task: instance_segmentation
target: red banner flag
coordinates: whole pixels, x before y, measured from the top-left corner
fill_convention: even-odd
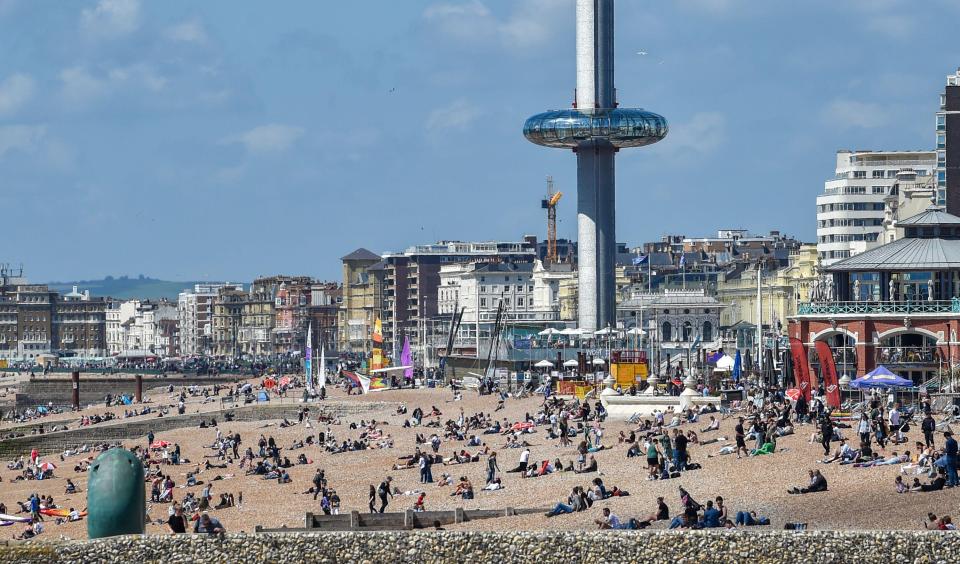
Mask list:
[[[835,408],[840,408],[840,398],[836,368],[831,349],[827,343],[823,341],[817,341],[815,344],[826,393],[828,405]]]
[[[797,388],[801,391],[807,402],[811,401],[811,380],[809,374],[809,367],[802,342],[796,338],[790,338],[791,353],[793,358],[794,368],[794,375]]]

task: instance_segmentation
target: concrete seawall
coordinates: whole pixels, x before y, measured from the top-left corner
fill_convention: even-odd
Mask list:
[[[230,535],[220,538],[192,536],[131,536],[91,541],[40,543],[0,546],[0,562],[84,563],[101,562],[227,563],[238,562],[410,563],[461,562],[506,564],[515,562],[562,563],[625,562],[666,562],[682,564],[698,562],[803,563],[910,563],[955,562],[960,549],[960,537],[953,533],[929,532],[703,532],[598,532],[571,531],[567,532],[431,532],[317,533]]]
[[[72,407],[72,381],[70,376],[59,375],[53,376],[35,376],[21,383],[17,393],[15,403],[17,408],[34,407],[38,405],[47,405],[51,403],[58,407]],[[106,376],[84,373],[80,374],[80,402],[83,407],[92,404],[102,403],[107,394],[117,395],[122,394],[133,395],[136,388],[136,380],[134,375],[116,375]],[[153,375],[143,376],[143,392],[163,386],[212,386],[216,384],[229,386],[249,376],[234,375],[206,376],[171,374],[167,376]]]

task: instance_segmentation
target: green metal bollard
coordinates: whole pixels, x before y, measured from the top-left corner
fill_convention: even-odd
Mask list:
[[[88,535],[91,539],[127,534],[144,534],[146,524],[146,508],[143,466],[136,456],[126,449],[116,448],[107,451],[97,457],[89,469],[89,478],[87,487]]]

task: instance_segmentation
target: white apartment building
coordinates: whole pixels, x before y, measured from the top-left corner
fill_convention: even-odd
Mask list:
[[[817,197],[817,252],[822,265],[827,265],[881,244],[881,234],[884,230],[885,200],[891,194],[901,172],[911,172],[920,178],[932,175],[936,165],[936,153],[932,151],[857,151],[841,150],[837,152],[835,177],[825,182],[824,193]]]
[[[175,332],[170,328],[178,323],[177,306],[165,300],[157,302],[134,300],[111,303],[106,312],[107,349],[110,355],[121,355],[134,352],[149,352],[165,356],[179,345],[174,341]]]
[[[471,263],[442,265],[440,272],[440,284],[437,291],[438,299],[438,314],[450,316],[462,308],[464,312],[457,340],[470,342],[476,339],[478,328],[481,339],[489,337],[501,302],[504,306],[506,324],[531,324],[545,326],[560,320],[560,281],[573,279],[577,276],[569,264],[552,265],[549,269],[537,260],[533,263]]]
[[[196,284],[192,291],[186,290],[179,294],[177,308],[178,312],[180,349],[182,355],[187,356],[211,354],[213,347],[212,321],[213,317],[213,303],[220,289],[227,288],[243,291],[243,284],[225,283],[206,283]]]

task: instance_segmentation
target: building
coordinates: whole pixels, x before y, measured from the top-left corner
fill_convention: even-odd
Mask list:
[[[883,243],[879,238],[882,232],[885,213],[885,202],[898,180],[898,173],[909,171],[918,177],[931,176],[936,165],[937,154],[931,151],[856,151],[842,150],[837,152],[834,177],[826,181],[824,192],[817,197],[817,251],[822,264],[826,266]]]
[[[760,322],[765,336],[781,336],[785,332],[787,319],[796,314],[799,303],[807,301],[819,275],[818,271],[819,265],[816,245],[806,244],[789,256],[789,266],[762,270],[760,283],[761,317],[757,320],[757,294],[758,287],[756,263],[748,264],[743,268],[734,268],[724,273],[717,285],[716,299],[725,305],[720,317],[721,333],[727,335],[731,347],[748,350],[755,346],[756,325]],[[749,335],[746,331],[752,331],[754,335]]]
[[[460,353],[472,355],[486,347],[502,304],[504,313],[502,321],[506,326],[523,327],[530,332],[535,332],[560,321],[560,282],[575,278],[570,264],[555,264],[548,267],[538,260],[533,263],[511,263],[491,262],[458,263],[442,266],[440,273],[440,284],[438,292],[438,313],[443,317],[449,317],[459,311],[464,311],[455,344]],[[427,333],[444,335],[446,326]]]
[[[177,305],[167,300],[151,301],[129,300],[124,302],[112,301],[105,313],[107,350],[110,355],[128,355],[153,354],[158,356],[171,357],[180,355],[179,330],[179,314]]]
[[[360,248],[341,258],[343,271],[342,298],[338,314],[338,351],[355,353],[368,351],[370,338],[377,318],[381,317],[383,310],[383,301],[395,302],[399,299],[405,301],[406,294],[400,295],[396,285],[385,295],[383,288],[384,266],[380,256],[364,248]]]
[[[667,121],[661,116],[644,110],[619,107],[614,82],[614,0],[576,0],[576,74],[575,105],[573,109],[545,112],[529,118],[524,125],[524,135],[529,141],[542,146],[575,150],[577,156],[578,204],[579,327],[589,331],[615,324],[617,316],[615,294],[616,237],[615,232],[615,153],[621,149],[652,144],[667,136]]]
[[[312,324],[313,330],[313,342],[314,350],[318,350],[322,346],[332,355],[337,354],[338,334],[338,313],[342,303],[343,288],[340,284],[333,282],[317,282],[312,285],[310,302],[307,313],[309,319],[308,323]]]
[[[13,269],[8,265],[0,265],[0,360],[30,360],[49,355],[89,358],[102,357],[106,351],[105,311],[107,302],[100,298],[91,298],[88,292],[79,292],[75,286],[70,293],[63,296],[42,284],[29,284],[20,269]]]
[[[897,183],[892,187],[892,192],[885,200],[885,212],[883,224],[883,232],[879,240],[885,243],[889,243],[903,236],[903,228],[898,226],[899,220],[914,216],[926,210],[935,202],[937,189],[934,175],[918,176],[913,170],[906,170],[897,173]]]
[[[719,337],[720,315],[725,305],[707,294],[703,289],[667,290],[657,293],[637,292],[629,299],[622,302],[618,308],[619,325],[626,331],[640,326],[646,333],[648,340],[656,344],[657,348],[668,354],[689,350],[695,341],[701,343],[702,348],[708,348]]]
[[[224,283],[208,283],[196,284],[192,290],[181,292],[178,297],[179,338],[180,342],[180,353],[185,356],[206,355],[213,354],[213,304],[221,288],[230,288],[243,291],[243,284]]]
[[[384,275],[381,313],[385,342],[388,348],[402,345],[403,336],[409,336],[412,346],[420,346],[421,335],[428,332],[440,314],[438,291],[441,285],[441,269],[446,265],[468,265],[474,263],[504,263],[532,265],[538,253],[536,237],[529,236],[520,241],[500,241],[478,242],[442,241],[434,244],[413,246],[400,253],[388,253],[383,256]]]
[[[960,355],[957,336],[960,332],[960,218],[934,207],[921,213],[897,222],[904,232],[902,238],[832,264],[825,268],[826,275],[812,291],[811,300],[801,304],[796,315],[790,318],[789,335],[794,345],[802,347],[801,361],[809,363],[813,374],[818,374],[820,361],[815,348],[819,341],[830,347],[838,375],[854,378],[865,374],[882,364],[892,371],[919,384],[926,382],[952,370]]]
[[[237,358],[240,353],[238,342],[239,330],[243,313],[243,306],[249,293],[240,289],[229,287],[219,289],[213,304],[213,352],[214,356],[232,357]]]
[[[955,215],[960,215],[960,67],[955,74],[947,76],[945,90],[940,99],[940,108],[936,115],[936,149],[937,205],[946,206],[948,212]]]

